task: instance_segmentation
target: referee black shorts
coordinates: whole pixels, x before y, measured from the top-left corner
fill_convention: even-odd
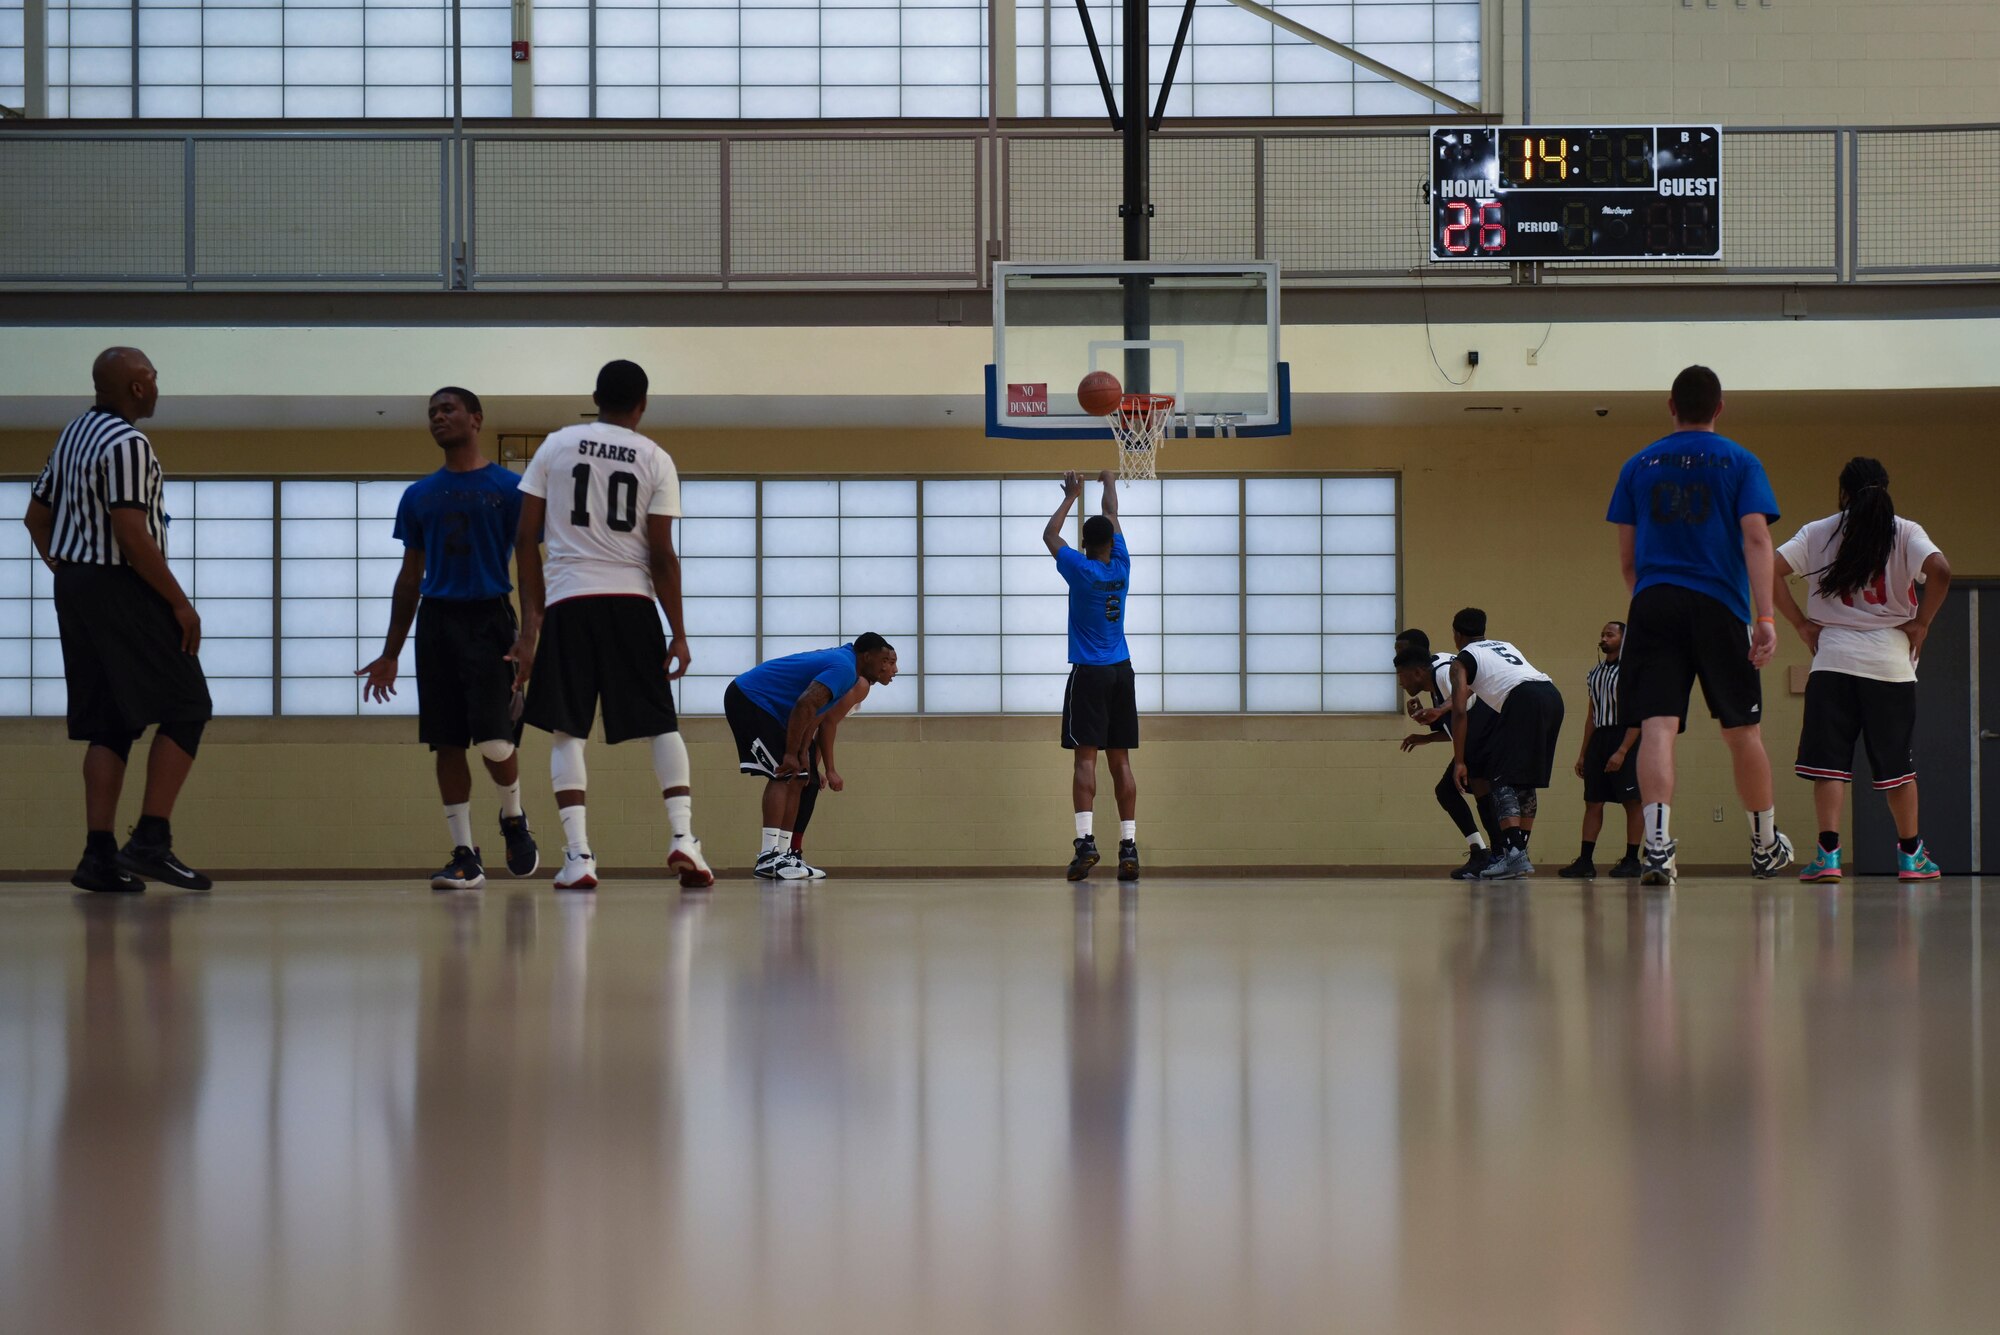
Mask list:
[[[512,714],[513,665],[505,659],[519,631],[514,611],[508,599],[461,600],[425,598],[420,605],[415,630],[415,663],[419,701],[419,739],[433,749],[464,749],[481,742],[503,740],[519,743],[522,729]]]
[[[205,724],[213,715],[212,703],[200,660],[182,650],[182,632],[169,604],[129,567],[66,563],[54,573],[54,600],[65,665],[68,735],[73,740],[86,741],[136,738],[149,724]]]
[[[655,601],[636,596],[586,596],[562,600],[547,609],[525,703],[524,722],[541,730],[587,737],[601,701],[607,744],[678,731],[677,715],[665,669],[667,643]]]
[[[1726,730],[1761,723],[1761,678],[1749,659],[1749,630],[1736,614],[1717,599],[1679,585],[1658,584],[1641,591],[1631,602],[1621,664],[1620,695],[1622,710],[1634,720],[1674,716],[1684,731],[1692,687],[1699,680],[1708,709]]]

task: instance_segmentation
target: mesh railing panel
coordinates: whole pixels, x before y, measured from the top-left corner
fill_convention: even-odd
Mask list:
[[[0,138],[0,278],[93,278],[182,275],[184,268],[184,141],[178,139],[53,141]]]
[[[1122,150],[1116,137],[1016,138],[1009,143],[1009,256],[1018,260],[1085,261],[1113,260],[1122,257],[1122,226],[1119,215]],[[1256,258],[1256,141],[1252,138],[1167,137],[1152,142],[1154,218],[1150,251],[1154,260],[1186,262]]]
[[[362,277],[367,275],[441,278],[442,142],[437,140],[325,139],[233,140],[197,141],[195,221],[197,273],[204,275]]]
[[[886,278],[932,276],[977,277],[981,221],[975,208],[978,155],[973,139],[870,139],[738,140],[730,145],[730,273],[742,277],[870,275]]]
[[[1265,143],[1265,229],[1267,253],[1291,276],[1401,275],[1416,271],[1444,274],[1505,270],[1505,264],[1472,263],[1432,264],[1428,257],[1428,207],[1423,195],[1429,172],[1427,132],[1418,129],[1405,134],[1333,138],[1273,137]]]
[[[1937,131],[1868,130],[1856,132],[1856,274],[1907,272],[1993,272],[2000,269],[2000,129]]]
[[[721,275],[721,145],[718,140],[608,142],[475,140],[471,148],[472,261],[477,278],[488,279],[593,276],[632,278]]]

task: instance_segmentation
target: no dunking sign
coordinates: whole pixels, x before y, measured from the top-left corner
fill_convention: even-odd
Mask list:
[[[1046,383],[1009,384],[1007,388],[1008,415],[1013,416],[1046,416],[1048,412],[1048,392]]]

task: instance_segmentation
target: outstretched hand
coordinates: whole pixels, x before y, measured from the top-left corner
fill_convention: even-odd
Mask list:
[[[1080,498],[1083,490],[1083,480],[1081,474],[1073,469],[1062,474],[1061,482],[1066,496],[1071,499]]]
[[[362,690],[364,700],[380,703],[385,703],[396,694],[395,687],[399,666],[397,658],[384,654],[358,670],[355,675],[366,678]]]

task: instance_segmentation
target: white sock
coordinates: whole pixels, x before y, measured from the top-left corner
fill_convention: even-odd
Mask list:
[[[473,847],[473,841],[469,803],[445,804],[444,813],[453,847]]]
[[[790,854],[792,850],[793,831],[787,830],[780,830],[777,837],[777,849],[782,854]]]
[[[1657,848],[1664,848],[1669,842],[1670,805],[1665,803],[1645,803],[1642,809],[1642,817],[1646,845]]]
[[[1751,825],[1754,846],[1761,849],[1770,847],[1775,841],[1775,815],[1774,808],[1768,808],[1761,811],[1747,812]]]
[[[677,842],[691,838],[691,795],[684,794],[665,798],[664,803],[673,837]]]
[[[1094,813],[1090,811],[1080,811],[1075,813],[1076,838],[1087,838],[1093,836],[1093,829]]]
[[[781,840],[781,831],[774,827],[761,827],[761,844],[760,855],[775,852],[786,846]]]
[[[518,779],[514,784],[500,788],[501,808],[501,815],[507,818],[520,817],[524,811],[520,795],[520,784]]]
[[[1136,820],[1120,820],[1120,835],[1121,841],[1136,841]]]
[[[582,805],[559,807],[559,814],[564,832],[567,852],[578,856],[588,855],[589,849],[587,834],[586,807]]]
[[[1469,848],[1475,850],[1485,849],[1486,845],[1484,836],[1476,831],[1465,836]]]

